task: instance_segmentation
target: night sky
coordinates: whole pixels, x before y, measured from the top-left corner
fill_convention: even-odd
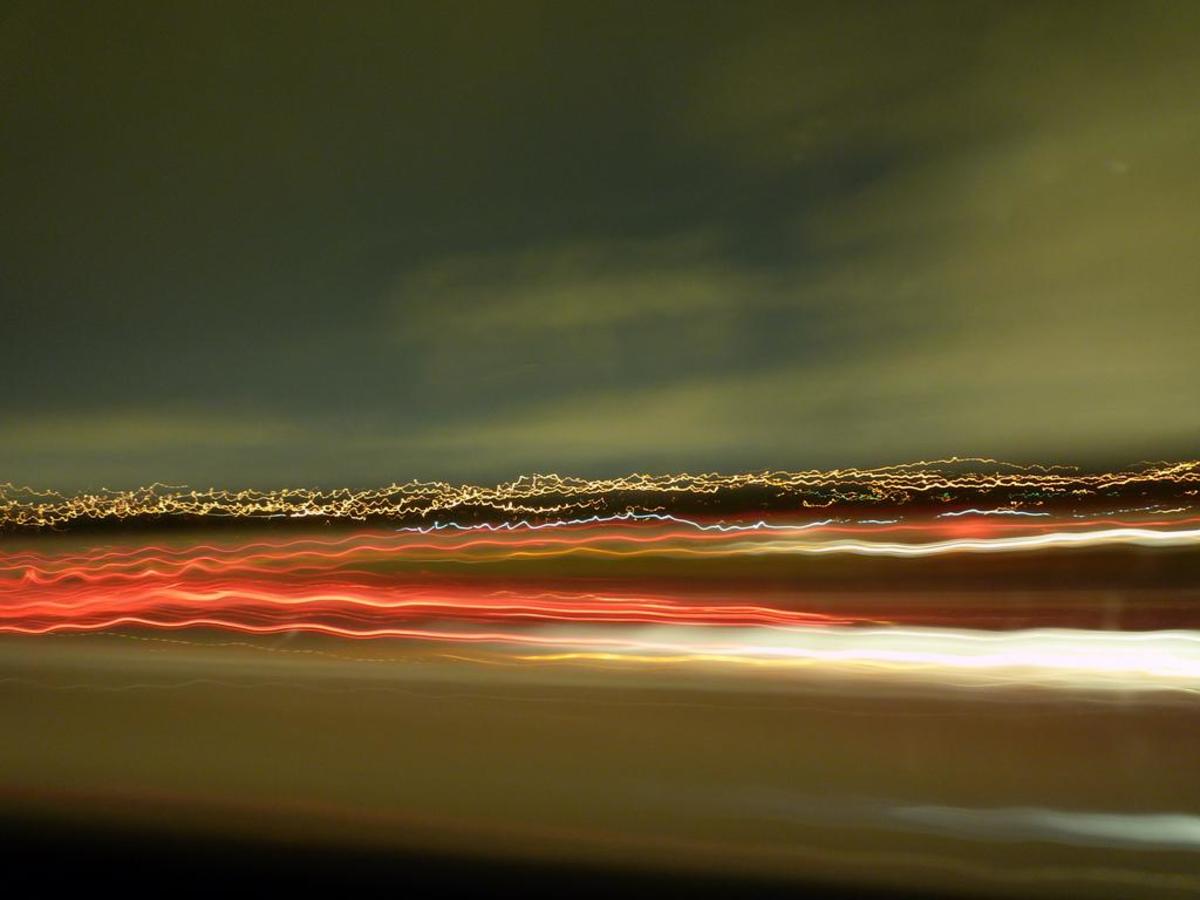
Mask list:
[[[365,485],[418,478],[493,480],[537,469],[589,475],[652,470],[834,467],[956,454],[1103,465],[1196,454],[1200,431],[1200,5],[1190,3],[637,3],[6,3],[0,13],[0,480],[54,488],[128,487],[157,480],[196,486]]]

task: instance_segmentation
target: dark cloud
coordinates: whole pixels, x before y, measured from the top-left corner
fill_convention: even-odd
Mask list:
[[[593,472],[632,468],[836,465],[958,453],[1095,461],[1193,453],[1200,430],[1195,208],[1200,208],[1200,65],[1194,52],[1200,16],[1187,4],[535,4],[137,4],[13,5],[0,21],[0,298],[7,384],[0,398],[0,479],[69,486],[150,481],[363,483],[415,477],[497,477],[532,468]]]

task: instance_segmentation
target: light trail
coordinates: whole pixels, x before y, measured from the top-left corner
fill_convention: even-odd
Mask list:
[[[293,583],[245,579],[212,581],[194,580],[185,586],[168,579],[150,578],[133,583],[101,584],[61,589],[56,583],[37,591],[8,592],[0,606],[0,633],[40,633],[100,629],[133,616],[159,627],[171,627],[203,617],[231,629],[269,625],[283,630],[335,632],[346,637],[379,633],[378,626],[399,623],[441,622],[519,624],[559,622],[632,624],[679,623],[705,625],[796,627],[864,621],[853,617],[780,609],[744,603],[703,603],[684,595],[573,591],[498,591],[486,585],[399,585],[363,572],[356,583],[349,580]]]
[[[1184,607],[1169,608],[1181,630],[1119,633],[1074,629],[983,632],[929,626],[965,622],[958,610],[906,623],[904,609],[815,598],[791,569],[792,587],[765,589],[741,578],[724,584],[683,580],[674,584],[618,566],[589,582],[542,564],[570,558],[696,560],[873,556],[898,560],[987,554],[1058,553],[1110,547],[1193,548],[1200,546],[1200,521],[1186,505],[1169,515],[1153,508],[1124,510],[1126,518],[1054,516],[999,507],[969,507],[951,515],[929,511],[893,519],[827,517],[795,522],[761,519],[740,524],[652,511],[516,520],[502,524],[457,522],[317,536],[263,538],[248,542],[158,543],[132,547],[0,552],[0,634],[37,635],[124,630],[172,631],[203,628],[252,635],[308,633],[342,639],[395,639],[453,645],[491,645],[522,665],[622,663],[889,674],[971,685],[1029,683],[1056,686],[1196,689],[1200,684],[1200,640]],[[982,608],[976,621],[1004,621],[1004,610]],[[1077,615],[1067,607],[1053,616]]]
[[[844,553],[869,556],[924,557],[958,553],[995,553],[1057,549],[1068,547],[1097,548],[1118,545],[1146,547],[1185,547],[1200,544],[1200,529],[1160,530],[1129,527],[1082,532],[1059,532],[1020,536],[985,538],[965,538],[913,544],[840,540],[824,542],[774,541],[732,546],[724,549],[725,553],[758,555],[770,553],[829,554]]]
[[[800,669],[831,674],[915,678],[948,686],[985,687],[1029,685],[1063,689],[1100,690],[1174,690],[1200,694],[1200,631],[1110,632],[1069,629],[1044,629],[992,632],[945,628],[820,627],[783,633],[756,628],[741,629],[720,641],[691,629],[659,626],[638,631],[638,646],[582,649],[557,653],[524,654],[518,658],[530,663],[595,662],[650,665],[735,666],[784,671]]]
[[[1034,517],[1047,517],[1051,515],[1047,512],[1029,511],[1010,508],[980,509],[971,508],[963,510],[945,512],[939,514],[939,518],[969,516],[967,515],[986,516],[1000,515]]]
[[[0,554],[0,581],[15,574],[33,581],[54,576],[88,578],[103,573],[129,570],[168,572],[239,570],[254,565],[300,564],[316,569],[344,565],[357,559],[420,560],[495,559],[561,555],[592,550],[608,555],[691,554],[722,556],[789,553],[924,556],[964,552],[1002,552],[1067,547],[1098,547],[1120,544],[1143,546],[1185,546],[1200,542],[1200,529],[1179,527],[1200,523],[1197,517],[1145,519],[1139,522],[1107,519],[1035,521],[917,521],[903,522],[860,520],[850,524],[828,519],[799,524],[765,523],[715,526],[671,516],[668,526],[622,517],[614,524],[590,519],[547,523],[527,529],[449,524],[429,529],[360,532],[335,538],[305,538],[226,545],[205,544],[190,546],[147,545],[127,550],[94,549],[80,553],[49,554],[25,551]],[[902,542],[873,540],[883,534],[904,534],[915,540]],[[822,535],[856,535],[857,539],[825,540]]]
[[[1041,520],[1016,523],[986,519],[969,526],[969,537],[946,537],[964,527],[957,521],[838,525],[825,521],[760,529],[754,525],[716,530],[674,517],[632,522],[623,517],[615,523],[593,521],[552,523],[536,528],[452,528],[435,531],[365,532],[332,539],[294,539],[225,546],[203,544],[190,547],[147,546],[128,551],[97,550],[58,555],[23,552],[0,555],[0,629],[36,631],[84,627],[117,616],[157,614],[166,609],[236,610],[232,622],[287,615],[298,630],[311,621],[294,610],[339,622],[349,614],[409,619],[419,617],[450,619],[514,618],[583,622],[608,621],[789,626],[856,621],[862,617],[799,612],[716,598],[701,602],[692,594],[621,588],[600,592],[571,587],[556,593],[523,585],[519,597],[489,584],[442,585],[426,573],[404,574],[406,566],[442,563],[449,572],[457,566],[535,561],[583,555],[612,559],[652,557],[718,560],[737,557],[846,555],[914,558],[983,553],[1010,553],[1119,546],[1190,547],[1200,544],[1200,528],[1188,528],[1196,519],[1159,520],[1175,527],[1120,526],[1111,520],[1071,521],[1061,530],[1049,530]],[[902,531],[910,540],[882,539]]]
[[[797,531],[825,527],[841,520],[825,519],[802,524],[773,523],[762,520],[745,524],[739,523],[704,523],[696,520],[663,513],[642,513],[630,511],[606,516],[595,515],[588,517],[535,522],[525,519],[497,524],[489,523],[462,524],[453,522],[441,523],[436,522],[430,526],[401,527],[395,530],[401,533],[431,534],[443,531],[472,532],[492,532],[537,531],[598,525],[611,525],[629,523],[657,523],[681,525],[700,531],[731,533],[763,531]]]
[[[844,504],[901,505],[920,500],[973,506],[982,498],[1000,494],[1022,497],[1021,506],[1056,500],[1080,502],[1154,490],[1180,498],[1195,498],[1200,490],[1200,461],[1146,463],[1135,469],[1092,474],[1067,466],[1022,466],[986,458],[952,458],[881,467],[726,474],[713,473],[652,475],[637,473],[605,480],[535,473],[493,486],[414,481],[370,490],[292,488],[272,491],[191,490],[184,486],[156,484],[130,491],[101,491],[69,495],[6,483],[0,484],[0,528],[59,528],[85,521],[175,518],[211,519],[422,520],[445,513],[468,511],[509,521],[514,517],[578,516],[590,512],[601,517],[631,510],[653,513],[655,504],[745,496],[740,508],[754,508],[762,494],[786,499],[792,508],[827,508]]]

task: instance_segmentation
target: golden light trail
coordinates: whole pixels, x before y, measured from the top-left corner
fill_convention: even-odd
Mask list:
[[[349,520],[426,520],[436,515],[468,513],[508,520],[525,515],[548,516],[622,512],[630,508],[653,512],[656,503],[744,497],[743,506],[752,507],[765,496],[797,508],[823,508],[851,504],[904,504],[919,500],[973,504],[980,498],[996,494],[1024,497],[1023,507],[1064,500],[1075,502],[1128,494],[1134,496],[1147,488],[1194,499],[1200,489],[1200,461],[1158,462],[1119,472],[1089,473],[1066,466],[1023,466],[985,458],[953,458],[881,467],[726,474],[634,474],[608,479],[590,479],[538,473],[493,486],[414,481],[373,489],[197,490],[160,483],[129,491],[102,491],[69,495],[8,483],[0,484],[0,528],[59,528],[83,521],[115,521],[150,518]]]

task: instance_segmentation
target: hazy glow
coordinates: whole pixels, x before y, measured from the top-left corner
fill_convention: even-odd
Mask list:
[[[1043,840],[1066,844],[1103,847],[1193,850],[1200,848],[1200,816],[1180,813],[1110,813],[1038,808],[1011,808],[979,809],[931,806],[895,808],[889,812],[893,817],[963,837],[979,840],[1001,840],[1018,841]]]

